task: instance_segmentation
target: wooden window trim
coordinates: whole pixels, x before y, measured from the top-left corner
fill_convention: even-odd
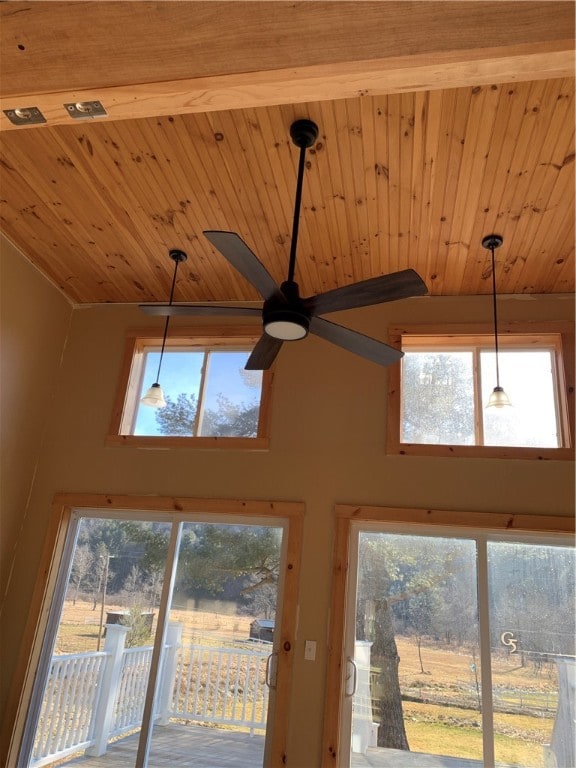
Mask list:
[[[574,460],[574,433],[575,413],[574,390],[575,383],[574,364],[574,323],[553,322],[510,322],[499,324],[499,343],[502,348],[507,347],[507,338],[523,335],[528,348],[548,337],[548,344],[555,335],[555,357],[561,427],[566,447],[556,448],[542,448],[524,447],[418,444],[401,442],[401,365],[392,366],[389,370],[388,385],[387,453],[414,456],[521,459],[536,460]],[[463,343],[478,343],[484,336],[493,334],[493,326],[486,324],[452,324],[448,325],[408,325],[389,328],[389,343],[396,348],[401,348],[404,334],[423,346],[438,348],[438,337],[455,338],[461,339]]]
[[[6,706],[6,713],[0,733],[6,753],[6,765],[15,765],[23,734],[36,671],[49,618],[52,599],[63,555],[67,532],[74,512],[102,510],[120,510],[147,513],[173,513],[179,517],[196,514],[217,514],[241,517],[284,520],[288,522],[285,568],[283,572],[282,618],[278,651],[286,662],[278,666],[276,685],[283,695],[277,697],[270,741],[270,767],[281,768],[285,765],[292,671],[296,641],[298,599],[305,506],[304,502],[260,500],[203,499],[186,497],[140,496],[110,494],[59,493],[54,496],[48,529],[20,651]]]
[[[169,436],[144,436],[121,434],[121,427],[127,416],[127,409],[134,409],[137,395],[140,390],[143,358],[142,351],[148,346],[162,343],[162,337],[156,329],[131,329],[126,336],[122,364],[109,429],[104,444],[109,447],[125,446],[149,449],[159,448],[222,449],[261,451],[269,449],[272,391],[274,375],[272,369],[263,372],[257,437],[253,438],[241,437]],[[202,326],[176,327],[170,331],[169,348],[180,347],[184,348],[203,347],[230,349],[242,345],[253,346],[260,338],[260,331],[254,326]]]
[[[480,512],[469,512],[412,508],[397,508],[357,505],[335,505],[335,532],[330,619],[328,638],[327,672],[322,749],[321,768],[332,768],[341,764],[342,757],[340,740],[341,710],[341,688],[343,676],[346,611],[350,555],[350,533],[354,522],[368,523],[378,522],[414,528],[414,533],[423,526],[462,529],[462,536],[467,531],[494,533],[516,532],[554,536],[575,536],[575,519],[571,517]]]

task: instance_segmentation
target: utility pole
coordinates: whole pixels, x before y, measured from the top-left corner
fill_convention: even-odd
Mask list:
[[[102,635],[104,611],[107,589],[107,584],[110,560],[113,556],[109,554],[101,556],[105,559],[102,581],[102,592],[100,614],[100,618],[97,642],[97,651],[100,651]]]

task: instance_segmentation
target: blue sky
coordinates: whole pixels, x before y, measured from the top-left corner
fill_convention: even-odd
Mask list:
[[[251,351],[217,351],[211,353],[208,377],[205,394],[207,408],[217,408],[217,394],[223,394],[234,403],[248,403],[259,397],[259,389],[247,386],[240,372],[243,368]],[[160,376],[160,381],[165,397],[171,397],[174,401],[180,393],[198,394],[204,357],[204,351],[165,351]],[[138,435],[160,435],[156,422],[156,409],[139,404],[134,432]],[[154,383],[158,371],[159,352],[148,352],[146,359],[142,390],[139,397]]]

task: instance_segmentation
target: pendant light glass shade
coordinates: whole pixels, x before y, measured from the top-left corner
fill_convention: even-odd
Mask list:
[[[166,403],[162,389],[158,382],[152,384],[143,397],[142,397],[140,402],[145,405],[156,408],[161,408],[166,406]]]
[[[486,408],[493,407],[497,408],[501,408],[507,406],[511,406],[511,403],[506,393],[502,387],[495,387],[491,394],[487,403]]]
[[[482,246],[491,251],[492,271],[492,285],[493,289],[492,293],[493,305],[494,335],[496,378],[496,385],[489,398],[485,408],[500,408],[512,405],[504,389],[500,386],[499,371],[499,361],[498,330],[495,269],[495,260],[494,253],[495,249],[501,246],[503,242],[503,238],[499,235],[494,234],[483,238],[482,242]]]
[[[156,380],[150,387],[140,401],[141,404],[155,408],[162,408],[166,406],[166,401],[161,387],[159,382],[162,363],[165,347],[170,317],[168,314],[166,317]],[[168,254],[175,264],[169,301],[169,306],[172,305],[177,274],[178,267],[179,263],[187,260],[187,255],[182,251],[173,248]]]

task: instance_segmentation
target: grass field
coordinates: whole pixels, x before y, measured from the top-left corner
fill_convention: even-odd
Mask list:
[[[403,707],[408,739],[412,751],[482,760],[482,731],[471,654],[465,649],[422,646],[423,674],[415,640],[398,636],[397,643],[400,660],[399,674],[404,700]],[[494,723],[497,761],[519,766],[543,766],[542,744],[549,743],[557,704],[557,684],[554,667],[545,668],[537,675],[531,666],[522,667],[513,656],[493,658],[493,688],[504,711],[495,711]],[[183,623],[186,641],[214,644],[223,641],[236,641],[248,639],[251,617],[181,610],[171,612],[171,619]],[[92,604],[79,601],[76,605],[66,602],[56,645],[57,654],[96,650],[100,616],[99,607],[92,611]],[[122,610],[126,606],[106,605],[107,610]]]

